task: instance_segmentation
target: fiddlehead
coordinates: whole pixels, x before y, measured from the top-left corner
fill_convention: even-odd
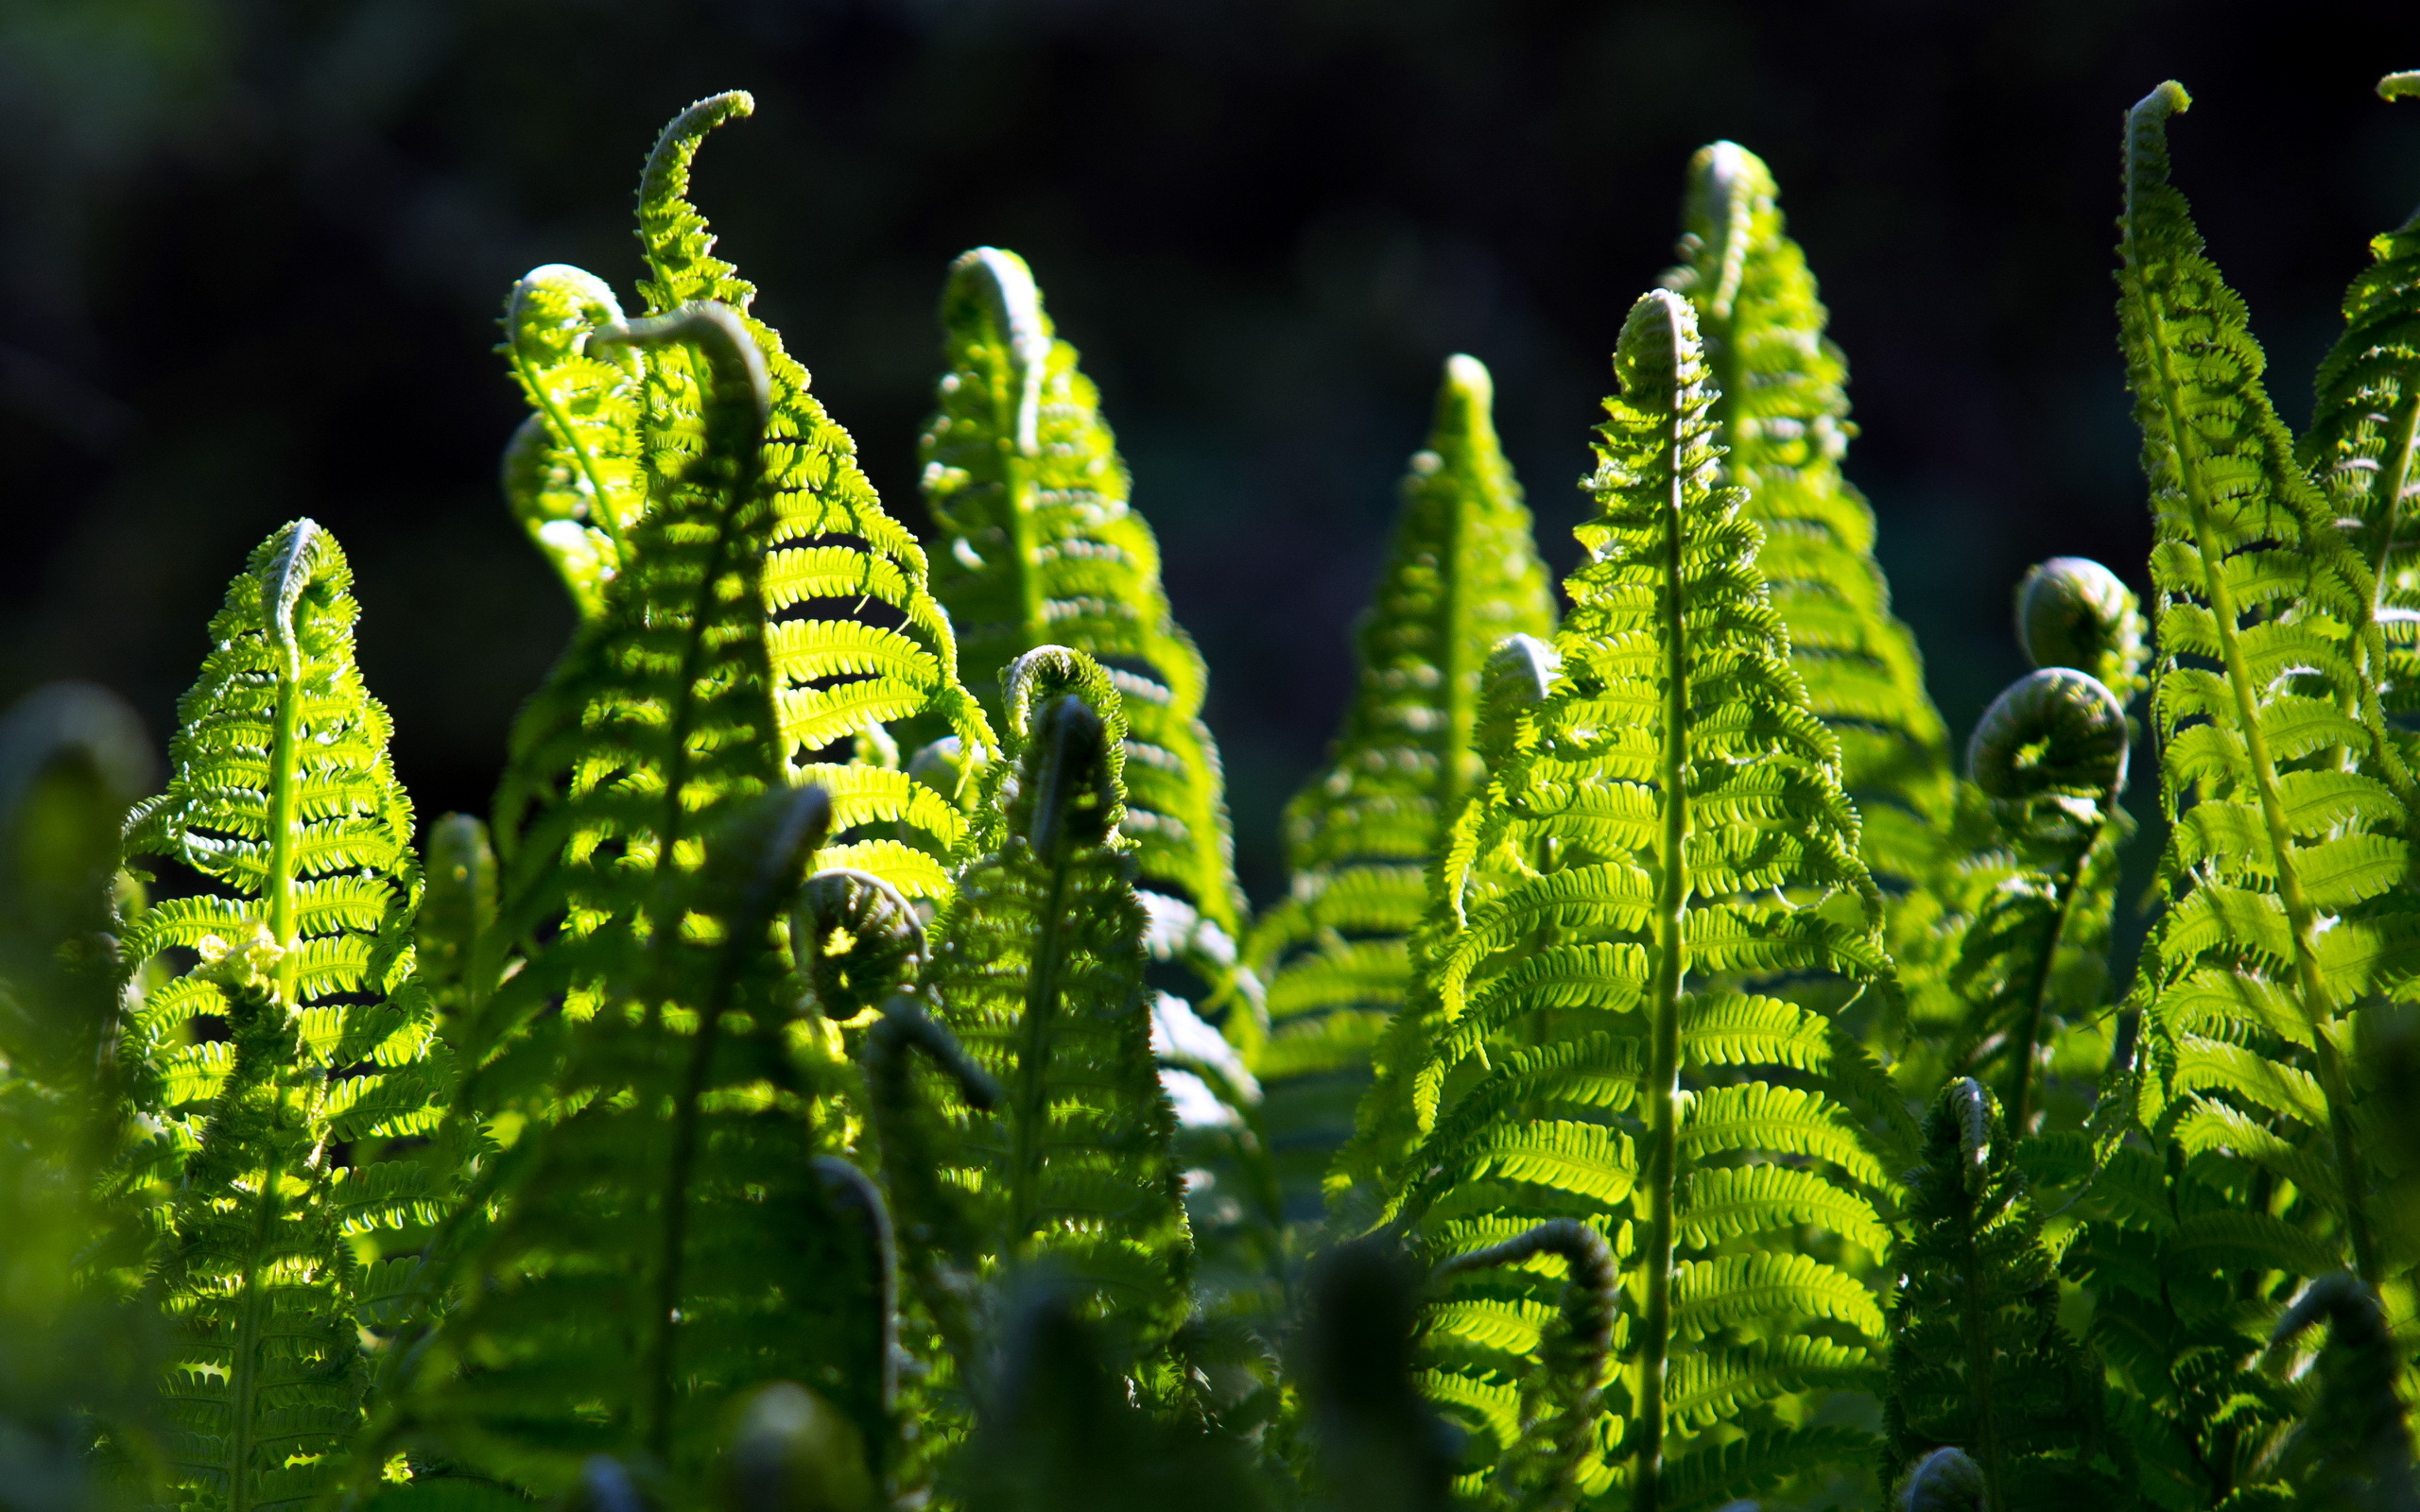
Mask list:
[[[2134,593],[2106,567],[2086,558],[2052,558],[2029,569],[2015,593],[2015,619],[2019,644],[2035,668],[2074,668],[2094,677],[2126,707],[2148,687],[2146,625]]]
[[[611,350],[596,336],[621,329],[624,314],[609,284],[585,271],[563,265],[545,265],[518,280],[507,299],[502,351],[533,411],[508,446],[501,477],[509,505],[534,542],[556,568],[584,619],[602,611],[606,585],[620,569],[631,533],[648,497],[640,455],[642,391],[639,359],[626,348]]]

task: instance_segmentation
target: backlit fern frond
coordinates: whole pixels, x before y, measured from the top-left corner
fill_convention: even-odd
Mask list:
[[[1893,1484],[1944,1446],[1966,1451],[1982,1472],[1984,1508],[2124,1505],[2133,1492],[2130,1446],[2106,1421],[2101,1363],[2059,1326],[2057,1276],[2042,1244],[2025,1177],[2013,1164],[2010,1131],[1993,1096],[1972,1078],[1961,1078],[1937,1096],[1924,1123],[1923,1165],[1909,1176],[1909,1237],[1893,1255],[1899,1279],[1893,1309],[1885,1484]]]
[[[985,852],[961,868],[950,901],[936,923],[925,990],[967,1052],[1005,1092],[998,1117],[956,1113],[960,1147],[949,1183],[970,1194],[986,1271],[1043,1264],[1065,1274],[1089,1314],[1108,1320],[1117,1347],[1147,1362],[1188,1314],[1191,1250],[1172,1147],[1174,1122],[1152,1059],[1142,907],[1133,895],[1133,843],[1122,834],[1125,730],[1119,697],[1101,667],[1077,651],[1042,646],[1013,663],[1002,688],[1011,763],[997,777]]]
[[[1640,299],[1624,325],[1591,489],[1600,512],[1577,532],[1588,558],[1564,585],[1573,607],[1552,641],[1562,665],[1544,699],[1523,711],[1445,852],[1423,958],[1436,999],[1414,1105],[1424,1133],[1383,1217],[1412,1228],[1438,1261],[1486,1247],[1547,1217],[1579,1217],[1605,1236],[1624,1276],[1600,1438],[1579,1475],[1589,1496],[1627,1480],[1631,1505],[1651,1512],[1681,1500],[1716,1504],[1740,1494],[1714,1424],[1801,1389],[1868,1384],[1883,1323],[1875,1297],[1841,1265],[1843,1241],[1876,1251],[1888,1244],[1872,1194],[1893,1184],[1865,1128],[1898,1106],[1871,1059],[1821,1011],[1754,991],[1757,979],[1869,980],[1884,971],[1876,894],[1858,855],[1858,819],[1840,785],[1836,740],[1811,712],[1754,560],[1761,535],[1721,479],[1707,374],[1688,302],[1661,290]],[[1430,1315],[1431,1395],[1461,1410],[1499,1457],[1516,1447],[1518,1357],[1536,1346],[1547,1275],[1526,1269],[1458,1280]],[[1782,1430],[1754,1461],[1809,1469],[1841,1448],[1838,1437]],[[1800,1253],[1743,1248],[1731,1240],[1801,1228],[1826,1230]]]
[[[1126,832],[1134,841],[1137,880],[1151,916],[1154,954],[1176,954],[1222,999],[1229,997],[1245,905],[1236,881],[1218,747],[1200,716],[1208,674],[1199,651],[1173,616],[1161,583],[1159,547],[1146,521],[1129,507],[1130,479],[1074,347],[1056,336],[1028,267],[1012,252],[979,247],[954,263],[942,304],[948,369],[939,384],[939,407],[920,441],[925,498],[947,542],[934,565],[934,586],[965,638],[970,668],[998,668],[1037,645],[1063,644],[1098,660],[1118,690],[1127,717]],[[1005,696],[978,674],[974,684],[990,699]]]
[[[714,238],[687,197],[692,161],[706,131],[753,109],[751,96],[736,91],[699,101],[666,127],[650,157],[639,192],[639,234],[651,275],[640,287],[658,316],[703,300],[732,308],[760,352],[771,402],[763,438],[763,488],[771,517],[762,585],[784,776],[824,787],[834,802],[833,839],[818,865],[866,869],[911,897],[938,898],[966,823],[958,804],[897,769],[891,728],[918,721],[948,732],[970,754],[969,770],[997,744],[979,705],[959,681],[959,654],[950,620],[926,586],[927,559],[914,537],[886,512],[856,461],[854,441],[809,393],[809,374],[784,348],[779,335],[749,313],[756,289],[712,252]],[[679,357],[648,364],[648,410],[683,407],[698,375]],[[860,744],[870,759],[852,758]]]
[[[357,1341],[369,1253],[380,1231],[426,1219],[427,1172],[408,1161],[352,1166],[345,1151],[357,1142],[430,1132],[447,1072],[424,999],[393,993],[409,969],[410,916],[420,887],[408,801],[392,775],[387,714],[364,688],[354,657],[351,574],[333,537],[306,520],[285,526],[254,552],[210,627],[213,648],[180,709],[168,790],[130,816],[125,845],[130,867],[174,864],[199,876],[209,890],[152,903],[127,933],[121,957],[131,973],[172,946],[198,953],[203,965],[144,994],[131,1018],[139,1060],[151,1074],[135,1097],[162,1130],[148,1150],[154,1179],[176,1173],[157,1264],[157,1296],[174,1329],[168,1370],[171,1478],[183,1505],[264,1507],[301,1503],[327,1483],[358,1419],[366,1376]]]
[[[2410,518],[2420,489],[2420,213],[2397,229],[2372,239],[2373,266],[2357,277],[2342,300],[2345,330],[2319,369],[2311,431],[2303,438],[2299,458],[2326,492],[2336,519],[2353,531],[2355,549],[2365,558],[2374,580],[2366,616],[2383,630],[2386,661],[2371,672],[2387,710],[2407,716],[2420,712],[2420,534]],[[2383,97],[2420,96],[2420,74],[2397,74],[2381,80],[2377,91]]]
[[[2342,1039],[2354,1003],[2411,978],[2420,922],[2410,910],[2409,776],[2386,734],[2374,673],[2384,662],[2370,568],[2294,461],[2290,438],[2259,386],[2263,358],[2248,331],[2243,305],[2207,259],[2183,197],[2169,183],[2166,119],[2188,104],[2183,89],[2168,82],[2130,113],[2118,310],[2154,512],[2158,647],[2152,707],[2162,752],[2162,804],[2172,826],[2160,877],[2169,906],[2148,945],[2138,990],[2150,999],[2166,1055],[2164,1119],[2192,1149],[2225,1146],[2298,1190],[2295,1221],[2317,1226],[2366,1278],[2381,1275]],[[2270,1127],[2276,1139],[2248,1143],[2221,1131],[2245,1117]]]
[[[1550,584],[1534,548],[1530,516],[1493,429],[1491,377],[1475,358],[1448,359],[1426,449],[1412,456],[1395,535],[1370,610],[1357,632],[1359,679],[1327,765],[1292,800],[1285,821],[1290,893],[1256,921],[1245,957],[1268,987],[1269,1037],[1245,1058],[1264,1091],[1256,1124],[1275,1160],[1289,1219],[1315,1218],[1318,1184],[1351,1126],[1376,1038],[1405,1001],[1412,971],[1407,944],[1425,909],[1426,867],[1469,792],[1483,776],[1473,743],[1480,717],[1482,664],[1506,636],[1548,634],[1554,618]]]
[[[626,346],[590,345],[593,335],[621,327],[624,314],[610,286],[593,275],[564,265],[547,265],[524,275],[508,297],[502,351],[533,410],[507,448],[502,481],[512,512],[562,577],[584,619],[601,611],[605,584],[617,573],[631,530],[646,506],[639,419],[642,399],[639,358]]]
[[[1874,558],[1875,522],[1871,507],[1839,471],[1850,438],[1845,359],[1824,333],[1827,318],[1801,248],[1786,234],[1772,173],[1760,158],[1730,142],[1702,148],[1690,163],[1681,253],[1687,260],[1666,279],[1695,306],[1706,349],[1718,440],[1726,450],[1723,481],[1746,490],[1742,515],[1762,526],[1765,539],[1758,558],[1811,709],[1839,740],[1842,786],[1861,808],[1865,858],[1876,877],[1905,887],[1925,875],[1936,828],[1950,810],[1952,780],[1947,732],[1925,688],[1921,660],[1909,628],[1890,613],[1888,584]]]

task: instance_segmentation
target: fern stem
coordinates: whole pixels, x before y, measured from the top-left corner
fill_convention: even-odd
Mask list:
[[[1966,1359],[1968,1388],[1974,1415],[1974,1437],[1984,1480],[1984,1512],[2003,1512],[2005,1458],[2001,1442],[1993,1375],[1994,1353],[1982,1281],[1986,1262],[1977,1251],[1975,1229],[1979,1215],[1975,1211],[1974,1194],[1969,1191],[1958,1239],[1962,1301],[1961,1323]]]
[[[2028,988],[2026,1020],[2015,1045],[2016,1057],[2011,1073],[2006,1123],[2012,1136],[2020,1139],[2029,1131],[2033,1086],[2049,990],[2058,954],[2083,891],[2081,885],[2083,871],[2116,811],[2120,795],[2114,787],[2102,801],[2103,825],[2095,829],[2057,881],[2059,908],[2052,927],[2034,964]]]
[[[682,1288],[690,1177],[695,1165],[701,1101],[708,1082],[725,993],[718,989],[703,1007],[674,1111],[673,1131],[660,1199],[661,1235],[642,1356],[639,1438],[658,1459],[669,1463],[675,1379],[673,1359]]]
[[[2339,1013],[2317,955],[2314,914],[2293,859],[2292,837],[2266,733],[2260,723],[2256,683],[2240,642],[2237,606],[2225,574],[2225,557],[2211,520],[2214,504],[2193,430],[2184,420],[2185,395],[2176,372],[2169,321],[2158,293],[2146,276],[2132,177],[2124,239],[2160,393],[2159,410],[2188,508],[2214,627],[2271,848],[2276,862],[2278,894],[2287,914],[2294,953],[2294,971],[2306,1018],[2311,1026],[2323,1089],[2327,1098],[2337,1166],[2357,1270],[2374,1287],[2379,1276],[2366,1210],[2365,1185],[2350,1123],[2349,1091],[2330,1032]],[[2156,94],[2135,110],[2155,109]]]
[[[1651,1047],[1647,1090],[1652,1127],[1649,1168],[1650,1230],[1644,1251],[1645,1305],[1639,1366],[1639,1440],[1634,1512],[1658,1512],[1666,1411],[1664,1392],[1669,1345],[1679,1098],[1678,1005],[1684,973],[1683,923],[1689,885],[1685,851],[1689,830],[1686,747],[1689,669],[1685,637],[1683,511],[1687,442],[1684,390],[1674,381],[1670,397],[1672,415],[1667,455],[1669,472],[1660,598],[1665,659],[1660,762],[1664,818],[1653,926],[1656,956],[1650,999]],[[1677,379],[1679,335],[1671,337]]]
[[[1014,1253],[1024,1254],[1036,1225],[1043,1126],[1047,1114],[1047,1066],[1051,1044],[1051,1027],[1059,1004],[1059,971],[1063,951],[1063,919],[1069,862],[1068,848],[1063,845],[1053,861],[1024,1008],[1012,1145],[1010,1240]]]

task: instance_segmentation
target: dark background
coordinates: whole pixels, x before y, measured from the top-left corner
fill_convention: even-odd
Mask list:
[[[1162,543],[1175,608],[1208,654],[1247,885],[1261,900],[1279,886],[1274,815],[1319,759],[1350,680],[1347,630],[1373,579],[1405,456],[1421,441],[1440,359],[1468,350],[1495,370],[1501,425],[1556,566],[1568,566],[1587,437],[1620,315],[1669,258],[1683,164],[1702,142],[1729,135],[1772,162],[1850,357],[1861,433],[1849,468],[1880,512],[1881,554],[1956,733],[2021,665],[2006,630],[2008,590],[2028,561],[2057,552],[2100,555],[2140,588],[2147,526],[2110,306],[2120,112],[2164,77],[2181,77],[2199,103],[2173,129],[2179,179],[2274,360],[2276,399],[2294,424],[2366,240],[2420,203],[2420,106],[2377,101],[2377,76],[2420,63],[2420,9],[2405,3],[1564,4],[1519,0],[731,0],[685,5],[581,0],[0,0],[0,698],[64,675],[118,687],[164,732],[227,577],[278,523],[307,512],[336,531],[356,567],[367,677],[396,715],[398,762],[424,815],[486,806],[509,719],[568,632],[564,596],[497,501],[493,462],[521,408],[490,348],[505,287],[534,263],[575,261],[630,287],[630,195],[656,128],[697,95],[745,86],[760,108],[705,147],[697,196],[896,513],[921,527],[912,454],[938,352],[931,309],[947,258],[981,241],[1023,250],[1098,381]]]

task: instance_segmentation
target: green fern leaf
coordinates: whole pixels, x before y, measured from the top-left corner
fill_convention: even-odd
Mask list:
[[[1348,1134],[1378,1036],[1406,1001],[1411,971],[1408,943],[1426,903],[1425,867],[1482,774],[1473,745],[1481,713],[1481,670],[1495,646],[1510,635],[1544,636],[1554,620],[1550,585],[1535,553],[1530,517],[1494,432],[1491,378],[1473,357],[1448,359],[1426,449],[1415,455],[1402,488],[1404,506],[1372,608],[1357,632],[1359,682],[1327,765],[1290,803],[1286,822],[1290,893],[1257,920],[1245,957],[1268,986],[1269,1036],[1245,1057],[1264,1093],[1254,1129],[1277,1157],[1277,1186],[1294,1222],[1315,1215],[1319,1182]]]
[[[1910,1177],[1909,1240],[1893,1258],[1900,1275],[1892,1320],[1886,1484],[1894,1484],[1919,1461],[1944,1446],[1964,1449],[1980,1469],[1986,1508],[2061,1501],[2094,1505],[2122,1504],[2134,1491],[2130,1446],[2105,1423],[2101,1364],[2058,1326],[2056,1280],[1996,1100],[1974,1078],[1962,1078],[1937,1096],[1925,1122],[1924,1165]]]
[[[1232,844],[1217,746],[1200,716],[1208,674],[1198,649],[1174,619],[1160,579],[1160,551],[1147,523],[1128,506],[1129,477],[1074,347],[1056,335],[1028,267],[1014,252],[979,247],[954,262],[942,303],[947,370],[939,385],[939,406],[920,440],[924,495],[947,545],[935,561],[934,589],[965,636],[969,665],[994,669],[1042,644],[1063,644],[1099,661],[1119,690],[1128,719],[1127,820],[1156,954],[1175,954],[1199,973],[1220,1006],[1241,1003],[1234,968],[1246,907],[1233,874]],[[978,679],[977,689],[997,707],[1003,688]]]
[[[2334,516],[2354,530],[2354,544],[2370,568],[2371,590],[2362,617],[2382,630],[2385,660],[2367,668],[2387,709],[2405,716],[2420,710],[2420,580],[2409,514],[2420,479],[2420,213],[2403,225],[2372,240],[2373,266],[2354,280],[2343,300],[2344,331],[2319,369],[2311,430],[2300,446],[2299,458],[2327,494]],[[2420,94],[2408,74],[2388,76],[2377,88],[2384,98]]]
[[[638,358],[625,346],[590,351],[594,335],[621,327],[623,312],[610,286],[584,270],[550,264],[523,276],[508,297],[503,352],[533,411],[507,448],[502,478],[509,506],[562,577],[584,619],[602,610],[605,585],[619,569],[631,527],[647,503],[638,436],[641,391]]]
[[[2357,921],[2400,926],[2399,892],[2411,871],[2404,825],[2383,816],[2410,809],[2410,778],[2385,732],[2376,677],[2385,662],[2372,571],[2294,461],[2290,438],[2260,387],[2261,354],[2249,335],[2242,303],[2209,264],[2183,197],[2169,183],[2165,121],[2189,102],[2180,86],[2165,83],[2130,113],[2119,311],[2156,523],[2152,572],[2160,595],[2154,711],[2163,744],[2163,808],[2174,825],[2161,880],[2169,905],[2149,946],[2146,984],[2155,1008],[2171,988],[2210,973],[2252,974],[2276,983],[2309,1030],[2301,1040],[2323,1091],[2342,1210],[2333,1217],[2360,1274],[2379,1275],[2353,1100],[2339,1041],[2346,1008],[2361,995],[2392,984],[2331,955],[2323,937]],[[2288,779],[2302,770],[2351,777],[2369,791],[2361,817],[2323,830],[2297,830],[2288,804]],[[2162,1027],[2189,1052],[2201,1032],[2173,1022]]]
[[[1889,588],[1872,552],[1876,525],[1871,507],[1839,471],[1851,436],[1844,359],[1824,332],[1827,317],[1801,248],[1786,234],[1772,174],[1757,156],[1727,141],[1702,148],[1689,166],[1681,252],[1686,260],[1665,283],[1688,298],[1700,317],[1726,482],[1746,490],[1741,513],[1765,530],[1758,559],[1774,609],[1789,630],[1791,663],[1806,688],[1808,706],[1839,740],[1842,785],[1860,806],[1865,860],[1876,876],[1904,888],[1923,879],[1953,790],[1947,731],[1925,689],[1922,663],[1910,630],[1889,611]]]
[[[1627,1275],[1600,1484],[1626,1459],[1634,1506],[1661,1507],[1660,1468],[1709,1417],[1826,1381],[1864,1378],[1879,1315],[1844,1300],[1856,1283],[1823,1257],[1766,1297],[1748,1293],[1774,1278],[1730,1271],[1688,1240],[1743,1221],[1737,1213],[1693,1228],[1685,1201],[1711,1187],[1694,1174],[1798,1154],[1845,1198],[1867,1198],[1858,1233],[1879,1227],[1866,1191],[1890,1185],[1863,1125],[1822,1083],[1835,1069],[1829,1041],[1793,1039],[1794,1005],[1733,1011],[1725,979],[1785,973],[1856,981],[1882,972],[1877,896],[1859,859],[1857,818],[1840,786],[1837,742],[1810,710],[1755,563],[1759,535],[1720,476],[1710,391],[1690,305],[1660,290],[1636,303],[1623,330],[1592,490],[1600,513],[1577,532],[1588,558],[1564,586],[1574,608],[1553,638],[1561,671],[1488,757],[1489,782],[1463,813],[1439,873],[1420,953],[1434,1003],[1413,1101],[1423,1136],[1402,1169],[1431,1176],[1399,1186],[1383,1217],[1416,1228],[1429,1219],[1584,1212],[1606,1229]],[[1789,1057],[1819,1072],[1812,1087],[1756,1080],[1758,1042],[1805,1045]],[[1448,1258],[1481,1237],[1465,1222],[1424,1237]],[[1681,1350],[1683,1305],[1710,1337]],[[1504,1369],[1478,1355],[1456,1370],[1482,1377]]]
[[[130,986],[171,946],[198,952],[202,966],[144,993],[130,1014],[135,1056],[158,1074],[138,1104],[162,1131],[136,1154],[136,1177],[175,1180],[160,1243],[156,1293],[174,1332],[167,1367],[171,1482],[183,1503],[248,1508],[300,1503],[328,1484],[359,1417],[367,1374],[357,1342],[364,1277],[356,1245],[406,1223],[423,1189],[417,1167],[345,1164],[349,1144],[430,1131],[447,1071],[425,999],[396,993],[410,967],[410,920],[420,885],[408,801],[392,774],[388,716],[363,686],[354,657],[351,575],[336,541],[309,520],[285,526],[253,553],[210,628],[214,647],[181,707],[168,789],[128,817],[129,864],[149,869],[173,862],[211,889],[154,903],[130,928],[121,949]],[[203,1043],[185,1043],[195,1022],[217,1028]]]
[[[953,896],[938,921],[924,989],[977,1064],[1004,1089],[1003,1117],[993,1121],[957,1112],[959,1146],[946,1181],[970,1194],[985,1272],[994,1275],[1039,1264],[1064,1272],[1085,1314],[1106,1322],[1114,1346],[1142,1363],[1144,1386],[1165,1392],[1155,1358],[1188,1314],[1191,1249],[1171,1144],[1175,1125],[1152,1059],[1142,907],[1133,895],[1134,844],[1123,835],[1126,742],[1121,701],[1106,672],[1083,654],[1049,645],[1020,657],[1002,680],[1011,758],[995,781],[986,852],[961,866]]]

